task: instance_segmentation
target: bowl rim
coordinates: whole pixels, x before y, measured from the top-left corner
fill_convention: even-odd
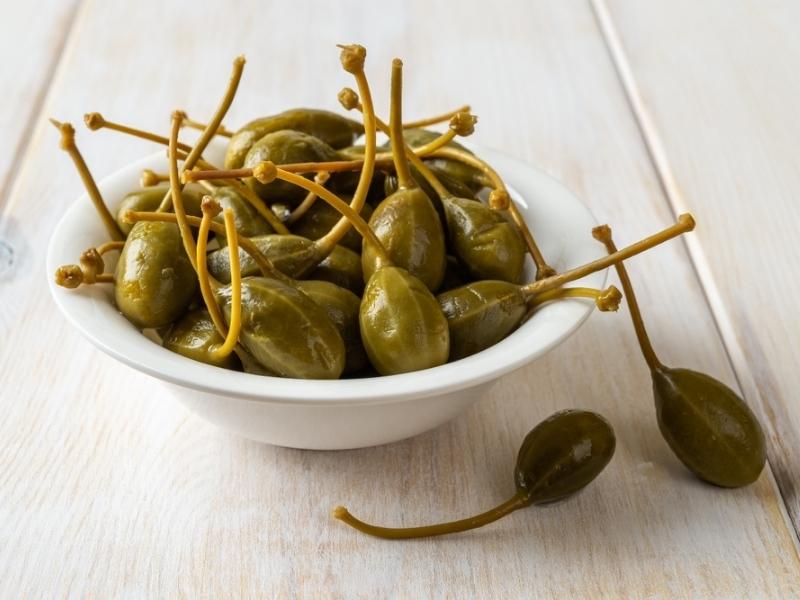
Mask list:
[[[126,365],[168,383],[202,392],[258,402],[304,405],[374,405],[452,393],[479,385],[498,378],[544,355],[569,337],[588,319],[594,308],[594,302],[584,299],[570,299],[545,305],[536,314],[560,307],[569,316],[569,325],[557,328],[559,333],[540,345],[524,343],[537,317],[530,319],[502,341],[474,355],[425,370],[393,375],[353,379],[309,380],[256,375],[213,367],[171,352],[150,340],[113,309],[114,314],[122,323],[113,325],[135,346],[127,351],[110,341],[106,318],[97,319],[98,311],[79,306],[80,298],[92,297],[95,304],[100,296],[88,285],[75,290],[66,290],[56,285],[51,275],[57,266],[64,263],[62,249],[69,225],[81,213],[93,210],[84,192],[65,212],[51,235],[47,252],[47,273],[51,294],[63,315],[96,347]],[[504,178],[512,194],[527,209],[517,190],[526,186],[513,183],[526,175],[534,177],[569,204],[568,208],[579,215],[589,229],[598,222],[592,213],[567,186],[544,171],[502,152],[471,144],[470,148],[479,151]],[[119,169],[98,182],[100,191],[135,173],[137,182],[140,169],[153,167],[153,163],[167,163],[163,151],[146,156]],[[600,288],[606,284],[608,268],[572,283]],[[587,261],[604,255],[599,244],[594,252],[587,249]],[[134,331],[140,340],[128,339],[124,324]]]

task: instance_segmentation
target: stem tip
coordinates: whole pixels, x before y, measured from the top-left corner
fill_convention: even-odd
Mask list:
[[[478,117],[467,112],[459,112],[450,119],[449,128],[459,136],[464,137],[470,136],[474,131]]]
[[[496,210],[506,210],[510,207],[511,201],[509,193],[503,189],[493,189],[489,196],[488,202],[491,209]]]
[[[359,96],[354,90],[348,87],[344,87],[339,93],[337,97],[340,103],[345,110],[352,110],[358,107],[359,101]]]
[[[610,226],[605,224],[594,227],[592,230],[592,236],[597,240],[605,244],[611,240],[612,234]]]
[[[599,295],[595,302],[598,309],[602,312],[614,312],[618,311],[622,298],[622,294],[616,286],[611,285]]]
[[[104,126],[105,122],[104,118],[100,113],[96,112],[92,112],[84,114],[84,122],[87,127],[88,128],[93,131],[97,130]]]
[[[60,122],[54,119],[50,118],[50,122],[57,128],[59,129],[61,135],[60,144],[60,148],[64,150],[72,150],[75,146],[74,138],[75,134],[74,126],[67,122]]]
[[[352,74],[357,74],[363,72],[364,65],[367,51],[363,46],[355,44],[350,45],[336,45],[342,50],[340,54],[340,60],[344,70]]]
[[[96,283],[97,275],[103,273],[105,266],[104,260],[96,248],[93,247],[86,250],[81,254],[79,259],[80,267],[83,272],[85,283]]]
[[[155,172],[150,169],[143,169],[140,176],[140,183],[142,187],[150,187],[156,185],[160,181],[158,176]]]
[[[83,272],[79,265],[65,265],[58,268],[55,273],[55,281],[57,285],[70,289],[74,289],[80,286],[83,282]]]
[[[220,213],[222,209],[218,201],[217,201],[212,197],[208,195],[204,195],[202,199],[201,204],[201,209],[204,214],[208,214],[212,218],[216,217]]]
[[[269,161],[261,161],[253,169],[253,175],[261,184],[268,184],[274,181],[277,176],[277,168],[273,162]]]

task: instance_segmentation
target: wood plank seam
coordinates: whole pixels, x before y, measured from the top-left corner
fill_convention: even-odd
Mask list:
[[[66,53],[64,51],[70,40],[79,12],[80,2],[75,2],[70,12],[63,30],[60,34],[54,49],[53,56],[47,65],[40,89],[36,93],[31,103],[32,107],[28,114],[12,158],[7,175],[0,184],[0,223],[5,210],[5,204],[18,177],[20,168],[24,164],[37,123],[41,120],[43,110],[46,105],[46,100],[56,78],[56,74],[65,60]]]
[[[631,68],[605,0],[589,0],[599,28],[643,140],[660,185],[674,215],[690,211],[678,187],[663,143],[656,127],[645,107]],[[757,409],[768,431],[768,438],[776,437],[776,429],[772,416],[775,412],[759,392],[752,373],[747,364],[744,353],[736,337],[730,315],[715,281],[705,252],[696,237],[684,236],[681,240],[686,246],[695,273],[723,344],[727,359],[731,366],[739,391],[743,393],[751,406]],[[796,521],[790,513],[786,495],[768,459],[769,478],[782,501],[782,513],[793,534],[795,548],[800,555],[800,520]],[[752,390],[746,395],[743,390]]]

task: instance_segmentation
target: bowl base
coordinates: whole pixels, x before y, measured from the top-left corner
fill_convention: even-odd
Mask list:
[[[165,383],[166,388],[191,411],[213,424],[254,441],[291,448],[317,450],[339,450],[360,448],[391,443],[417,435],[448,422],[472,404],[485,397],[497,379],[475,387],[435,397],[426,397],[385,404],[340,405],[275,403],[226,397]]]

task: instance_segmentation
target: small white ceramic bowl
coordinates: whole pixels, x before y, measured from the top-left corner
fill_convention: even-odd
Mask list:
[[[143,335],[114,308],[112,286],[102,284],[70,290],[56,286],[52,276],[58,265],[75,263],[83,250],[108,239],[88,198],[82,196],[67,210],[50,239],[46,262],[52,296],[67,319],[97,347],[127,365],[161,380],[165,389],[193,411],[214,424],[254,440],[283,446],[311,449],[345,449],[383,444],[413,436],[446,422],[486,395],[497,378],[535,360],[567,338],[585,321],[594,307],[590,300],[573,299],[547,304],[510,336],[494,346],[468,358],[423,371],[385,377],[329,381],[274,378],[231,371],[202,364],[166,350]],[[588,209],[563,185],[537,169],[495,151],[477,149],[478,153],[492,164],[504,178],[550,264],[560,271],[603,256],[603,247],[591,238],[590,231],[596,223]],[[142,168],[163,172],[168,169],[164,151],[159,152],[125,167],[98,184],[113,212],[126,192],[138,187]],[[590,275],[574,285],[604,286],[606,271]],[[215,142],[206,155],[221,164],[223,145]],[[533,273],[529,263],[527,277]]]

